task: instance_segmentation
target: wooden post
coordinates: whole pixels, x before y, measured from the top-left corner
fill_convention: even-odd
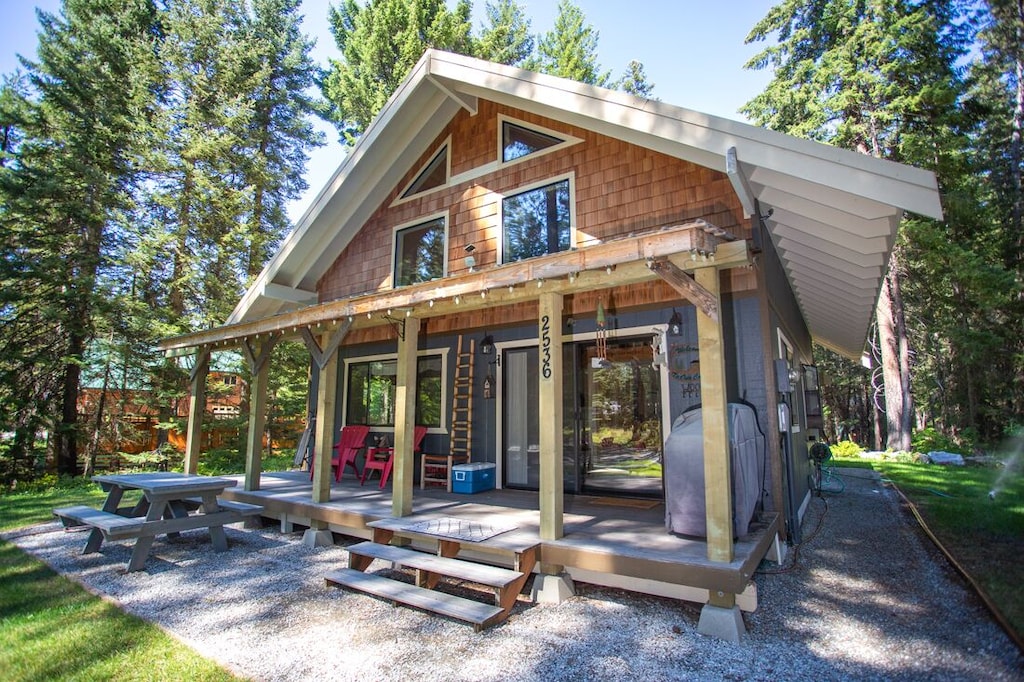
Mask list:
[[[420,323],[419,318],[409,317],[404,320],[404,337],[399,337],[396,375],[394,453],[392,516],[397,517],[406,516],[412,513],[413,489],[415,465],[413,447],[416,406],[417,362],[417,352]]]
[[[200,347],[197,351],[195,364],[190,373],[190,395],[184,466],[185,474],[196,474],[201,449],[202,420],[205,409],[205,392],[206,382],[209,370],[210,352],[207,347]]]
[[[243,345],[243,350],[248,360],[251,373],[251,382],[249,388],[250,408],[246,447],[246,456],[244,490],[249,491],[259,490],[262,466],[263,440],[266,421],[266,405],[269,368],[269,358],[278,337],[272,334],[268,339],[261,343],[257,341],[254,348],[247,339]]]
[[[562,318],[563,296],[558,293],[542,293],[539,298],[539,346],[540,488],[539,495],[540,517],[540,539],[553,540],[563,537],[563,407]]]
[[[726,392],[723,329],[720,321],[714,321],[698,307],[697,317],[702,412],[708,559],[717,562],[731,562],[734,557],[732,511],[732,494],[728,424],[728,409]],[[719,270],[714,267],[696,269],[695,276],[697,283],[713,295],[717,308],[721,311]]]
[[[317,365],[319,370],[313,464],[312,501],[317,503],[330,501],[332,447],[334,443],[335,425],[335,407],[337,396],[338,374],[338,356],[335,351],[318,358]],[[325,347],[329,345],[331,335],[325,334],[321,340]],[[314,520],[313,525],[318,529],[326,528],[325,524]]]

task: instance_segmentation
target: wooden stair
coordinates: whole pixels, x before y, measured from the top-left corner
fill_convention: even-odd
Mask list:
[[[349,547],[350,567],[331,572],[325,576],[326,582],[457,619],[473,624],[477,632],[507,618],[527,577],[522,572],[451,558],[433,555],[406,548],[366,541]],[[453,578],[492,588],[495,596],[494,605],[433,590],[443,577]],[[364,572],[374,559],[389,561],[396,567],[408,567],[416,570],[416,585]]]

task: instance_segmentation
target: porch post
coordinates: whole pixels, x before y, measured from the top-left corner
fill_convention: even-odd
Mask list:
[[[184,465],[184,471],[188,474],[196,474],[201,448],[202,426],[202,420],[205,409],[205,392],[206,382],[209,370],[210,352],[206,346],[198,348],[195,364],[190,373],[190,394]]]
[[[734,557],[732,511],[731,459],[729,444],[727,399],[725,385],[724,339],[721,317],[720,274],[716,266],[695,269],[694,277],[697,283],[712,294],[719,316],[718,320],[711,319],[701,308],[697,308],[697,325],[700,366],[701,397],[703,421],[703,440],[708,560],[715,562],[731,562]],[[698,626],[699,632],[731,641],[738,641],[745,630],[734,593],[710,589],[708,602],[702,610]]]
[[[312,501],[317,503],[330,501],[332,447],[334,442],[335,426],[335,411],[338,377],[338,357],[336,351],[321,357],[317,365],[319,372],[316,402],[316,418],[312,467],[313,471]],[[326,334],[323,338],[323,345],[327,345],[328,339]]]
[[[413,317],[409,317],[404,320],[404,337],[399,337],[396,376],[394,450],[392,517],[406,516],[412,514],[413,483],[415,467],[413,447],[413,435],[415,426],[418,340],[420,327],[420,319]]]
[[[247,340],[243,345],[251,372],[251,382],[249,388],[250,406],[246,448],[246,455],[244,489],[248,491],[258,490],[260,486],[260,479],[262,468],[262,443],[266,422],[266,405],[269,368],[269,358],[277,337],[271,336],[267,340],[252,347]]]
[[[542,293],[538,300],[539,378],[539,437],[540,455],[539,470],[540,488],[539,492],[540,538],[544,540],[556,540],[564,536],[563,521],[563,366],[562,319],[563,295],[558,293]],[[573,582],[561,565],[542,562],[539,567],[539,575],[535,578],[532,595],[535,601],[545,603],[558,603],[574,595]]]

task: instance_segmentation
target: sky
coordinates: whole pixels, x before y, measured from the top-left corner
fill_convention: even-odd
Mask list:
[[[769,79],[768,72],[744,70],[743,65],[765,45],[761,44],[744,45],[745,36],[777,0],[574,0],[599,35],[597,53],[603,70],[611,70],[613,80],[621,76],[630,60],[642,61],[649,81],[654,83],[653,96],[667,103],[718,116],[743,121],[737,109],[764,89]],[[35,58],[38,24],[34,7],[50,12],[59,12],[60,0],[0,0],[0,74],[11,74],[19,65],[17,55]],[[328,143],[312,153],[305,177],[310,189],[288,208],[291,218],[298,219],[344,158],[344,149],[332,127],[322,124]],[[338,54],[326,20],[330,0],[303,0],[304,31],[318,42],[313,52],[313,60],[322,65]],[[557,0],[519,0],[530,19],[534,35],[552,29],[557,11]],[[474,0],[473,24],[476,31],[483,22],[484,0]]]

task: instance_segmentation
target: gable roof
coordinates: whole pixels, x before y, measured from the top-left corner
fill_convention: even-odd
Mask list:
[[[938,219],[943,217],[934,173],[624,93],[440,51],[428,49],[327,182],[227,320],[228,324],[250,321],[316,301],[315,285],[362,226],[462,107],[474,113],[480,98],[571,124],[728,174],[747,213],[752,216],[757,200],[769,231],[815,341],[851,357],[860,357],[903,210]]]

